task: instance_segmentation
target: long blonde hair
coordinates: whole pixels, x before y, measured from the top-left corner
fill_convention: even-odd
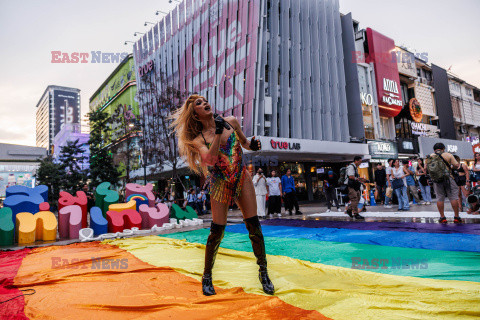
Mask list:
[[[170,126],[172,127],[178,139],[179,153],[186,161],[191,170],[198,174],[207,174],[207,170],[206,166],[202,164],[202,160],[200,154],[192,141],[202,132],[203,128],[201,123],[194,115],[194,104],[197,99],[204,97],[194,94],[188,97],[183,106],[176,110],[170,117],[173,121]]]

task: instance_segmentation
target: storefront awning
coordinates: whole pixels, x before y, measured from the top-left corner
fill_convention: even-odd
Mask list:
[[[246,151],[246,154],[250,154],[264,156],[277,156],[279,161],[324,161],[339,162],[352,161],[355,156],[359,155],[366,159],[370,158],[368,146],[362,143],[350,143],[330,141],[324,141],[304,139],[296,139],[269,137],[259,136],[262,146],[262,150],[256,152]]]
[[[473,154],[472,145],[470,142],[454,140],[435,138],[419,137],[418,140],[419,144],[420,156],[425,157],[434,152],[433,147],[436,143],[441,142],[446,146],[445,151],[458,156],[462,159],[473,159]]]

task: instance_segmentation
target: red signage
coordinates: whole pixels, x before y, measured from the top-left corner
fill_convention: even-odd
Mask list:
[[[367,62],[373,62],[375,68],[375,72],[378,102],[380,115],[386,117],[395,117],[401,112],[403,105],[401,94],[399,74],[395,48],[395,44],[393,40],[367,27],[366,34],[367,34],[368,48]]]
[[[478,144],[476,144],[472,146],[472,147],[474,154],[476,153],[480,153],[480,143]]]
[[[140,77],[141,77],[149,72],[153,69],[153,60],[149,61],[148,62],[144,64],[146,65],[140,67],[139,69],[139,73]]]
[[[291,143],[283,141],[276,141],[272,139],[270,141],[272,149],[277,149],[296,150],[300,150],[300,143]]]

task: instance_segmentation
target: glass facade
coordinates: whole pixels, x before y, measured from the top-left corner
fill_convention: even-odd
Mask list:
[[[15,185],[21,185],[26,186],[32,188],[35,186],[35,180],[34,176],[36,171],[38,167],[38,164],[0,164],[0,198],[4,198],[6,194],[6,188]]]

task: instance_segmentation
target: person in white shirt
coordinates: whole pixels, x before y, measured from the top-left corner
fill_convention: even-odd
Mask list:
[[[391,183],[393,179],[392,170],[394,159],[389,158],[387,162],[388,162],[388,166],[386,168],[387,183],[387,187],[392,188],[392,184]],[[392,198],[391,198],[386,195],[385,198],[385,207],[388,208],[392,208],[391,202],[392,204]]]
[[[268,210],[268,215],[274,215],[276,212],[281,217],[281,197],[282,191],[281,182],[280,178],[276,176],[276,172],[274,169],[271,173],[271,177],[267,178]]]
[[[260,167],[257,171],[257,173],[253,178],[253,182],[255,190],[256,195],[257,207],[257,215],[260,217],[265,217],[266,213],[265,212],[266,203],[267,187],[266,177],[264,176],[263,171]]]

